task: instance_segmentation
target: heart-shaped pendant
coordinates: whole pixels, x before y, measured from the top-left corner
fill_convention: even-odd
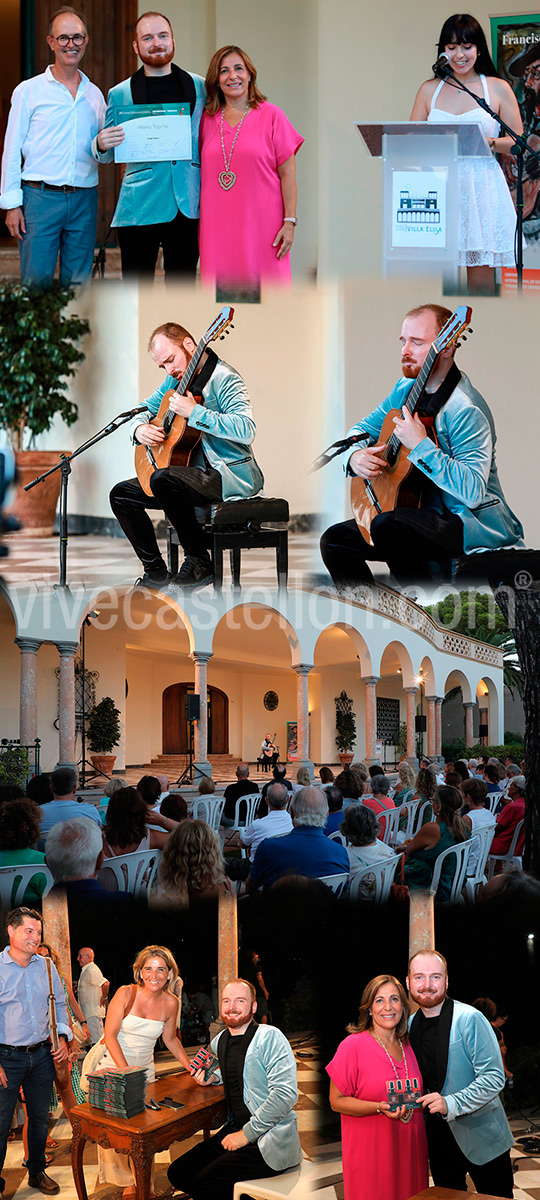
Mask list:
[[[229,170],[220,172],[218,176],[218,181],[221,187],[225,190],[229,190],[235,183],[237,178],[235,173]]]

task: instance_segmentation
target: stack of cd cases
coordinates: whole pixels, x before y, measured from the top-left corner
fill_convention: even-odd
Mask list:
[[[110,1115],[120,1117],[129,1118],[144,1112],[146,1095],[146,1073],[144,1068],[134,1067],[121,1068],[105,1068],[88,1076],[89,1091],[88,1098],[90,1105],[103,1109]]]

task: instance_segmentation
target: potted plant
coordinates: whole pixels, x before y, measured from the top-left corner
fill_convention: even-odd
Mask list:
[[[21,534],[28,536],[48,536],[52,535],[61,479],[59,470],[27,494],[23,489],[25,484],[57,463],[62,451],[43,451],[35,447],[36,438],[51,428],[55,417],[60,416],[69,427],[77,419],[78,409],[67,397],[68,382],[85,356],[77,347],[81,339],[90,330],[88,321],[65,311],[76,292],[57,284],[45,291],[30,289],[21,284],[6,282],[0,285],[0,427],[6,430],[15,454],[19,486],[11,512],[22,524]]]
[[[23,746],[8,743],[0,746],[0,785],[14,785],[25,788],[27,783],[30,771],[28,749]]]
[[[104,697],[92,710],[88,719],[87,738],[90,749],[94,751],[90,758],[96,772],[108,775],[112,773],[116,757],[112,752],[119,742],[121,734],[120,721],[120,711],[115,705],[112,697]]]
[[[336,715],[336,733],[335,742],[342,769],[353,760],[353,750],[356,740],[356,724],[352,700],[343,689],[339,697],[335,697]]]

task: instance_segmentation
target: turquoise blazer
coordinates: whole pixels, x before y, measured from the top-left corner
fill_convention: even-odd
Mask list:
[[[206,98],[204,78],[188,73],[195,88],[196,103],[191,119],[192,147],[192,161],[127,163],[115,212],[111,223],[113,227],[122,226],[141,226],[172,221],[180,210],[187,218],[197,218],[199,214],[200,182],[199,127]],[[138,96],[138,73],[112,88],[108,96],[105,128],[115,124],[115,107],[134,107],[133,90]],[[114,150],[99,151],[96,137],[92,143],[92,153],[98,162],[114,162]]]
[[[428,436],[409,453],[409,459],[441,492],[443,501],[450,512],[460,517],[463,523],[464,550],[466,554],[506,548],[523,548],[523,527],[506,502],[498,476],[495,457],[496,436],[492,414],[483,398],[462,372],[460,382],[439,412],[435,420],[438,447]],[[349,430],[347,436],[363,431],[370,433],[370,444],[376,444],[385,417],[389,409],[402,408],[415,381],[401,378],[388,397],[366,418]]]
[[[244,1101],[251,1115],[250,1120],[243,1127],[243,1132],[251,1144],[256,1142],[264,1160],[274,1171],[283,1171],[293,1167],[302,1161],[303,1156],[297,1128],[297,1119],[294,1107],[298,1099],[296,1062],[290,1045],[284,1034],[276,1026],[260,1025],[248,1046],[244,1062],[243,1081]],[[211,1049],[217,1054],[222,1031],[212,1042]],[[215,1072],[220,1080],[220,1073]]]
[[[504,1073],[500,1050],[494,1031],[485,1017],[475,1008],[453,1000],[453,1013],[449,1041],[446,1077],[441,1092],[447,1103],[448,1113],[446,1119],[463,1154],[473,1163],[481,1165],[499,1156],[511,1147],[514,1141],[499,1095],[504,1087]]]

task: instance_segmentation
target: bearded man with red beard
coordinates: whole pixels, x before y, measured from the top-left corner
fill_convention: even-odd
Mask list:
[[[256,1024],[254,1018],[257,1007],[254,987],[244,979],[234,979],[222,991],[221,1018],[225,1027],[212,1042],[211,1048],[218,1058],[219,1070],[206,1082],[202,1069],[193,1076],[201,1086],[223,1082],[228,1108],[227,1123],[220,1131],[174,1161],[168,1171],[168,1177],[176,1190],[183,1190],[194,1200],[232,1200],[236,1181],[276,1175],[297,1165],[302,1158],[294,1106],[298,1098],[296,1068],[293,1051],[285,1035],[276,1026]]]
[[[446,960],[437,951],[424,951],[416,954],[410,959],[407,985],[411,997],[419,1006],[419,1011],[410,1019],[409,1038],[420,1068],[426,1093],[420,1098],[425,1111],[430,1170],[436,1186],[465,1192],[467,1172],[479,1193],[513,1198],[513,1175],[509,1151],[514,1140],[500,1100],[505,1081],[500,1049],[492,1028],[486,1018],[475,1008],[449,998]]]
[[[146,12],[139,17],[135,27],[134,50],[143,65],[133,76],[112,88],[108,97],[105,124],[92,144],[92,152],[98,162],[114,162],[114,148],[120,146],[125,136],[123,126],[117,123],[117,110],[142,105],[189,104],[191,126],[191,154],[188,160],[129,162],[126,167],[112,224],[118,230],[123,276],[144,275],[153,277],[160,244],[163,248],[165,275],[181,275],[194,278],[198,260],[198,226],[200,186],[199,127],[206,96],[203,77],[186,72],[174,63],[175,39],[169,19],[158,12]]]

